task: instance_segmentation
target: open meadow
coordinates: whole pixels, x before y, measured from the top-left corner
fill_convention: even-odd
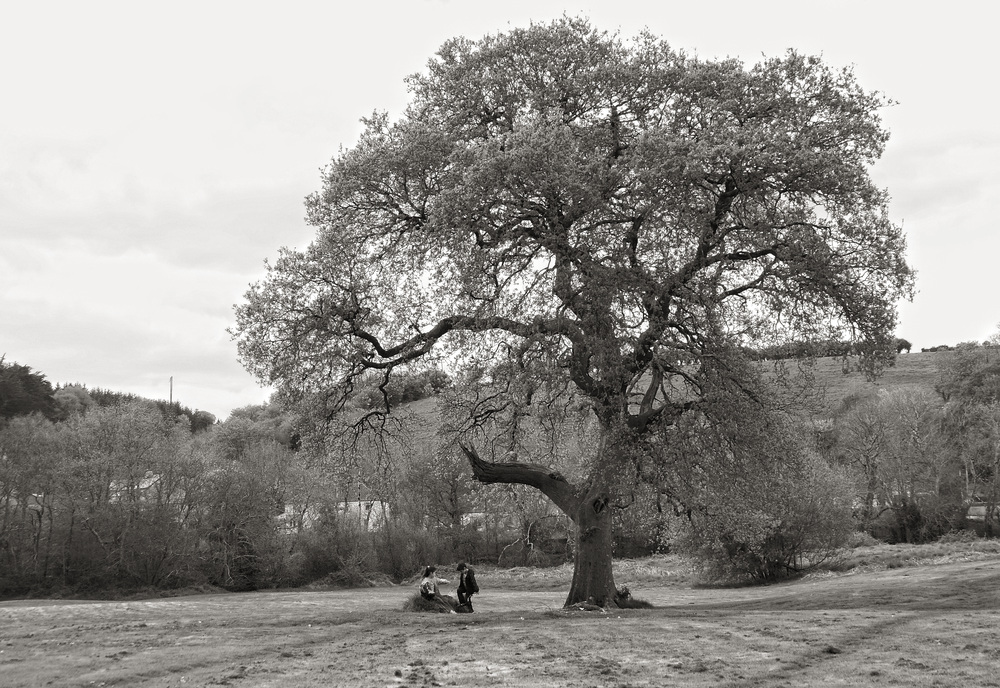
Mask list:
[[[566,611],[561,608],[572,569],[480,570],[482,590],[473,616],[401,612],[414,587],[409,585],[343,590],[280,591],[120,601],[27,600],[0,602],[0,686],[466,686],[828,686],[1000,686],[1000,557],[995,548],[882,548],[852,554],[853,567],[844,573],[822,573],[767,587],[711,588],[696,586],[680,560],[668,557],[616,563],[616,580],[656,607],[648,610]]]

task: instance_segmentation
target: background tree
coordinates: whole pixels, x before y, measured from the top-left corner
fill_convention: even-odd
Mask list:
[[[955,400],[964,403],[984,404],[1000,401],[1000,351],[992,346],[981,346],[974,342],[964,342],[957,345],[953,355],[949,356],[941,367],[935,389],[945,402]]]
[[[56,408],[56,416],[58,420],[65,420],[73,416],[86,412],[94,403],[85,386],[78,384],[61,386],[54,392],[53,397]]]
[[[995,345],[1000,339],[1000,331],[981,346],[974,343],[961,343],[942,367],[936,389],[945,402],[943,428],[947,452],[964,475],[964,492],[967,502],[982,502],[986,508],[984,529],[987,536],[994,533],[1000,520],[1000,350]]]
[[[896,301],[912,292],[913,274],[905,262],[903,233],[887,216],[887,196],[869,178],[868,168],[882,153],[887,136],[877,113],[887,101],[860,88],[849,70],[839,71],[794,52],[755,65],[691,58],[646,33],[630,41],[594,29],[584,20],[566,18],[473,41],[461,37],[445,43],[424,73],[410,77],[411,104],[396,122],[379,113],[367,119],[358,144],[338,155],[325,172],[322,191],[308,197],[308,216],[318,235],[304,252],[285,250],[237,309],[235,335],[243,364],[261,379],[290,393],[326,393],[330,414],[342,409],[356,383],[374,370],[385,382],[407,367],[429,365],[434,354],[456,367],[475,366],[490,370],[489,383],[518,403],[546,404],[568,389],[586,402],[599,429],[584,470],[573,481],[530,459],[495,463],[468,452],[481,482],[529,484],[546,494],[576,524],[576,565],[568,602],[614,603],[611,515],[631,466],[671,439],[671,428],[689,414],[711,425],[719,397],[750,395],[765,411],[768,405],[740,351],[790,340],[851,339],[873,372],[892,358]],[[690,452],[670,451],[671,460],[691,461]]]
[[[836,455],[840,462],[849,468],[856,481],[854,510],[861,528],[870,530],[874,522],[885,510],[886,498],[884,493],[881,469],[886,454],[889,431],[885,415],[881,413],[875,400],[868,398],[851,397],[844,400],[842,409],[836,418],[829,451]]]
[[[61,467],[60,434],[55,426],[39,414],[13,418],[0,429],[0,592],[22,592],[34,582],[58,573],[60,560],[57,542],[58,499],[55,488]]]
[[[0,356],[0,420],[38,412],[50,418],[55,412],[52,386],[41,372],[32,372],[31,367],[13,363],[6,363],[3,356]]]
[[[848,399],[835,421],[833,451],[838,461],[849,469],[855,480],[855,512],[860,526],[878,537],[898,542],[920,542],[935,538],[951,529],[962,508],[963,495],[960,465],[948,447],[947,435],[944,431],[944,409],[940,399],[928,390],[903,387],[879,391],[864,397]]]
[[[177,537],[189,509],[189,501],[197,496],[190,478],[193,470],[183,468],[185,445],[190,436],[187,426],[165,420],[155,404],[141,401],[126,401],[112,406],[95,408],[66,422],[65,471],[60,477],[63,493],[76,529],[70,541],[71,567],[76,579],[96,586],[114,584],[155,585],[164,581],[181,553],[180,540],[193,549],[197,539]]]

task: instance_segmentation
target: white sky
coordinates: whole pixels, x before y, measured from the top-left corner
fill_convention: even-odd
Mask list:
[[[1000,322],[995,265],[1000,239],[992,204],[1000,195],[1000,138],[996,32],[985,2],[916,3],[867,0],[839,2],[714,1],[709,4],[668,0],[451,2],[439,0],[383,0],[379,2],[45,1],[0,0],[0,355],[44,373],[52,384],[76,382],[165,400],[172,375],[174,400],[225,418],[233,408],[263,402],[269,397],[237,363],[234,344],[225,331],[234,321],[233,307],[281,246],[305,248],[313,234],[303,220],[303,198],[320,185],[319,170],[343,146],[351,146],[360,131],[359,118],[381,109],[397,115],[408,101],[403,77],[422,69],[441,43],[457,34],[473,38],[565,14],[587,16],[596,27],[632,36],[645,26],[676,47],[707,57],[739,56],[749,63],[795,48],[839,66],[854,65],[861,84],[899,102],[883,114],[893,137],[873,176],[893,194],[892,215],[908,233],[910,262],[918,271],[918,296],[902,306],[899,333],[918,348],[987,338]]]

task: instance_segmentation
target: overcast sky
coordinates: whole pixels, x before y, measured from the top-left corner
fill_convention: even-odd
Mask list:
[[[445,39],[459,35],[472,38],[569,14],[589,17],[595,26],[632,36],[645,27],[677,47],[707,58],[733,56],[750,63],[796,48],[839,66],[854,65],[861,84],[899,102],[882,115],[893,136],[873,176],[893,195],[892,216],[908,233],[910,263],[918,270],[918,296],[901,307],[899,334],[919,348],[983,339],[998,329],[997,260],[1000,236],[992,203],[1000,197],[1000,128],[995,25],[983,14],[984,2],[820,2],[617,0],[603,2],[387,0],[379,2],[87,2],[0,2],[0,355],[44,373],[52,384],[76,382],[165,400],[172,375],[174,400],[225,418],[233,408],[264,402],[268,396],[240,366],[226,328],[233,324],[233,307],[281,246],[305,248],[313,234],[303,221],[303,197],[320,186],[319,170],[343,146],[351,146],[361,130],[358,119],[380,109],[397,116],[408,101],[403,78],[421,69]]]

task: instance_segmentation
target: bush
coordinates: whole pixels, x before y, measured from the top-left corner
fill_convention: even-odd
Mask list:
[[[961,518],[961,505],[956,507],[957,497],[947,495],[943,496],[930,496],[919,500],[898,500],[875,519],[868,524],[868,530],[875,538],[890,543],[909,543],[914,544],[931,542],[953,530],[955,522]]]
[[[466,550],[457,552],[449,536],[402,522],[390,522],[385,528],[369,531],[353,520],[330,515],[300,535],[298,569],[305,581],[336,580],[355,580],[362,586],[364,581],[385,576],[398,583],[417,575],[426,565],[462,560],[474,561],[475,557],[466,555]]]
[[[335,515],[328,514],[314,527],[306,531],[301,536],[300,543],[303,560],[300,565],[303,576],[308,580],[314,581],[342,571],[350,571],[354,575],[361,575],[376,568],[376,550],[370,533],[358,525],[353,519],[339,518]]]
[[[415,575],[428,565],[443,561],[451,561],[457,559],[451,549],[432,531],[400,523],[396,523],[381,531],[371,534],[376,544],[375,564],[378,571],[388,575],[394,580],[403,581]]]
[[[717,486],[711,492],[715,502],[693,512],[690,529],[679,544],[681,550],[693,556],[703,576],[711,580],[730,582],[766,582],[805,572],[830,560],[847,541],[853,530],[850,508],[851,486],[846,477],[815,457],[811,457],[797,467],[783,466],[783,470],[763,471],[740,482]]]
[[[954,530],[941,535],[936,542],[944,544],[956,544],[977,543],[982,539],[976,531],[964,529],[962,530]]]
[[[855,531],[850,535],[846,544],[846,547],[850,548],[873,547],[884,543],[865,531]]]

